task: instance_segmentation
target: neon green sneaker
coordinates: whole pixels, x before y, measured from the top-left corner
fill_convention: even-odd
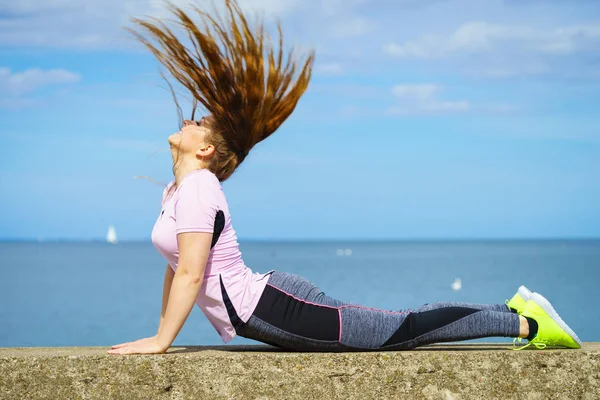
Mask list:
[[[509,300],[505,301],[505,304],[509,307],[515,309],[519,315],[522,314],[524,308],[527,302],[531,298],[532,292],[524,286],[520,286],[516,294]]]
[[[549,346],[560,346],[577,349],[581,348],[581,342],[577,336],[559,316],[547,299],[538,293],[533,293],[527,302],[523,311],[522,316],[534,319],[538,324],[538,331],[535,337],[524,346],[517,349],[520,350],[528,347],[533,344],[538,349],[543,349]]]

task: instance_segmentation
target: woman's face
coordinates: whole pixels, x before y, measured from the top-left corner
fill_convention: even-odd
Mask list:
[[[208,132],[208,128],[204,117],[199,121],[184,120],[184,125],[180,131],[169,136],[168,141],[173,150],[177,150],[180,155],[192,155],[195,157],[198,152],[202,153],[212,147],[206,142],[205,138]]]

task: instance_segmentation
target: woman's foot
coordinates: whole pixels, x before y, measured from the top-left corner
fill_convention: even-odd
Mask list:
[[[521,315],[524,309],[527,302],[531,298],[532,292],[524,286],[520,286],[516,294],[512,298],[504,303],[510,308],[516,310],[519,315]]]
[[[536,348],[541,349],[551,346],[559,346],[578,349],[581,348],[581,342],[577,336],[569,326],[563,321],[547,299],[538,293],[533,293],[520,314],[524,317],[533,319],[538,325],[538,330],[536,335],[530,340],[528,344],[518,349],[523,349],[533,344]]]

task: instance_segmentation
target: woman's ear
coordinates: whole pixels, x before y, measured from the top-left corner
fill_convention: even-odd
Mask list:
[[[206,157],[210,156],[214,153],[215,147],[211,144],[206,144],[206,143],[197,149],[196,154],[199,157]]]

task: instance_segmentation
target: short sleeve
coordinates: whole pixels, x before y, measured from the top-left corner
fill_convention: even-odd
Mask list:
[[[195,173],[194,175],[187,178],[180,185],[175,207],[176,233],[193,232],[205,232],[212,233],[214,229],[214,225],[216,214],[219,208],[216,199],[214,183],[209,178],[208,174],[200,173]]]

